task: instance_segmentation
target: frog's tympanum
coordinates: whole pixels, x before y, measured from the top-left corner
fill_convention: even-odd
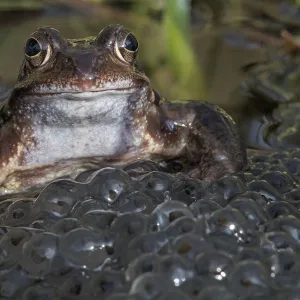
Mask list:
[[[240,171],[246,164],[246,153],[233,121],[224,111],[214,105],[198,101],[187,101],[175,104],[162,99],[153,88],[137,62],[138,42],[132,33],[120,25],[106,26],[96,37],[75,40],[63,38],[57,30],[48,27],[37,29],[25,43],[25,58],[20,71],[17,82],[9,98],[2,104],[0,115],[0,178],[1,194],[32,190],[56,178],[78,173],[95,166],[116,166],[143,159],[151,159],[159,162],[164,171],[180,171],[197,178],[210,181],[225,174]]]

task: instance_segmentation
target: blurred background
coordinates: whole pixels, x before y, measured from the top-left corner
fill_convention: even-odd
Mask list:
[[[239,125],[249,147],[268,149],[293,146],[300,144],[295,134],[299,132],[295,127],[291,138],[291,129],[298,120],[294,113],[299,111],[298,104],[298,57],[298,46],[297,37],[300,27],[300,18],[299,1],[261,0],[40,0],[0,0],[0,82],[10,87],[14,85],[23,57],[23,46],[28,36],[39,26],[48,26],[55,27],[67,38],[79,38],[95,35],[108,24],[119,23],[130,29],[138,39],[140,45],[139,59],[146,73],[150,78],[155,89],[164,97],[174,101],[182,99],[199,99],[218,104],[232,115]],[[283,136],[279,141],[278,129]]]

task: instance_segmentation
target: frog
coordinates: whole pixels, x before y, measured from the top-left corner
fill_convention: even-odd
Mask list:
[[[58,30],[50,27],[41,27],[31,34],[25,43],[23,60],[16,83],[7,99],[1,102],[0,113],[0,196],[12,195],[36,192],[58,178],[74,178],[83,171],[93,168],[112,167],[118,168],[135,161],[150,160],[157,162],[162,171],[174,173],[181,172],[191,177],[210,182],[227,174],[243,170],[247,164],[247,156],[245,146],[233,119],[219,106],[198,100],[167,101],[153,88],[137,57],[139,46],[138,40],[130,30],[118,24],[107,25],[97,36],[80,39],[65,39]]]

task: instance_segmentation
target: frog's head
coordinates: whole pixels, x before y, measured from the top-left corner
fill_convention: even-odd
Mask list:
[[[82,39],[64,39],[58,31],[52,28],[40,28],[31,35],[26,42],[24,50],[25,58],[19,74],[18,81],[15,87],[16,90],[22,90],[22,93],[38,95],[47,94],[73,93],[116,91],[134,90],[149,85],[149,80],[140,69],[136,58],[138,50],[138,41],[131,32],[120,25],[111,25],[106,27],[95,37],[90,37]]]
[[[58,31],[52,28],[40,28],[29,37],[25,44],[24,52],[25,58],[9,102],[9,107],[20,115],[19,117],[25,116],[32,119],[32,114],[37,121],[45,120],[49,123],[55,123],[57,127],[60,122],[71,124],[88,121],[98,122],[123,118],[131,119],[143,116],[153,101],[154,95],[149,80],[141,70],[137,61],[138,41],[132,33],[120,25],[111,25],[106,27],[95,37],[90,37],[82,39],[64,39]]]

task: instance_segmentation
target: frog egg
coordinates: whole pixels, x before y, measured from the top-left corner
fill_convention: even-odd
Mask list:
[[[154,271],[155,272],[162,275],[167,277],[172,283],[175,287],[179,287],[182,283],[191,278],[194,277],[195,271],[194,266],[190,264],[183,258],[179,255],[175,254],[171,255],[167,255],[163,256],[160,263],[155,266]]]
[[[158,203],[162,203],[169,195],[172,185],[175,180],[174,176],[173,176],[169,174],[156,171],[153,171],[143,176],[139,179],[140,191],[142,192],[146,195],[150,197]]]
[[[210,233],[222,233],[226,234],[231,235],[236,238],[238,243],[242,243],[246,242],[247,236],[247,231],[253,229],[251,225],[238,210],[233,209],[229,208],[223,208],[219,210],[212,213],[211,217],[207,220]]]
[[[153,212],[151,216],[151,218],[152,230],[157,231],[161,231],[165,230],[168,226],[170,224],[175,220],[178,218],[185,216],[190,217],[192,218],[194,215],[192,211],[186,205],[181,202],[177,201],[165,201],[157,206]]]
[[[39,278],[40,276],[44,276],[51,273],[57,253],[58,243],[58,236],[54,234],[50,233],[42,233],[38,235],[33,235],[29,240],[25,242],[22,248],[20,264],[24,270],[25,270],[34,277]]]
[[[208,199],[200,199],[202,200],[197,200],[197,201],[190,205],[191,210],[192,210],[198,219],[205,219],[205,220],[209,219],[211,215],[213,212],[218,210],[221,209],[221,206],[217,203],[215,201]]]
[[[111,239],[107,236],[104,232],[101,234],[85,228],[77,228],[70,231],[60,237],[59,244],[59,248],[64,258],[68,261],[70,265],[76,268],[80,268],[90,270],[100,270],[104,264],[110,261],[110,258],[114,251]]]
[[[63,179],[54,181],[47,186],[46,186],[39,195],[34,203],[33,209],[37,212],[42,213],[46,213],[54,217],[61,218],[69,216],[73,208],[73,206],[81,200],[83,200],[86,194],[86,191],[84,186],[71,180]]]
[[[220,281],[227,280],[228,275],[232,272],[233,265],[233,261],[230,256],[220,252],[216,250],[208,249],[206,251],[202,251],[196,256],[195,263],[197,271],[200,276],[208,276]]]
[[[59,220],[50,227],[49,226],[49,231],[59,235],[62,235],[74,229],[79,228],[81,224],[80,223],[76,218],[65,218]]]
[[[16,201],[15,201],[9,205],[6,209],[5,213],[2,214],[1,219],[3,223],[4,224],[12,226],[28,226],[35,216],[35,213],[33,208],[34,200],[32,199],[24,199]]]
[[[134,182],[127,173],[121,170],[116,169],[112,168],[104,168],[92,174],[88,181],[88,195],[92,198],[97,200],[102,201],[109,207],[113,207],[121,203],[124,195],[134,191]]]
[[[213,246],[208,243],[204,238],[199,238],[198,234],[192,233],[186,233],[188,234],[183,234],[172,240],[170,246],[172,253],[176,253],[185,259],[188,263],[193,263],[196,258],[197,255],[205,251],[211,251],[214,249]]]
[[[79,273],[74,273],[69,276],[58,285],[56,287],[56,292],[58,295],[58,299],[75,299],[81,298],[88,299],[85,297],[91,296],[88,291],[87,292],[84,288],[85,284],[88,282],[89,278],[88,274],[84,272],[77,272]]]
[[[118,216],[117,212],[98,209],[97,209],[86,212],[80,219],[80,220],[84,227],[97,230],[110,230],[111,227],[114,221]],[[78,220],[75,218],[71,220]]]
[[[157,253],[164,254],[168,253],[169,249],[169,242],[167,234],[164,232],[157,232],[153,233],[145,233],[135,237],[131,241],[123,243],[121,245],[128,244],[126,251],[118,251],[119,255],[120,264],[123,266],[128,266],[131,261],[143,254],[148,253]],[[123,249],[119,244],[119,248]]]
[[[4,235],[3,235],[0,241],[0,245],[1,253],[0,252],[1,260],[1,270],[3,270],[15,267],[20,261],[20,255],[25,242],[31,239],[32,235],[35,234],[33,230],[17,228],[12,228],[6,231],[8,232]]]
[[[144,253],[139,256],[132,261],[131,262],[128,266],[125,273],[127,282],[128,281],[132,281],[139,276],[145,273],[149,273],[153,272],[156,265],[160,263],[161,259],[161,257],[156,253]]]
[[[234,268],[228,278],[228,287],[231,292],[237,296],[249,297],[251,294],[251,297],[260,296],[267,296],[269,292],[269,278],[267,270],[265,266],[261,262],[253,260],[248,260],[235,264]]]
[[[233,208],[238,210],[247,220],[250,223],[258,230],[259,230],[260,226],[266,223],[268,219],[268,216],[266,210],[261,208],[253,199],[249,198],[248,199],[243,195],[245,194],[240,194],[233,198],[230,202],[229,206]]]
[[[207,192],[205,185],[202,181],[198,180],[193,180],[184,178],[179,180],[175,181],[172,185],[170,196],[170,199],[174,201],[179,201],[185,203],[186,205],[190,205],[199,199],[203,199],[206,196]]]

